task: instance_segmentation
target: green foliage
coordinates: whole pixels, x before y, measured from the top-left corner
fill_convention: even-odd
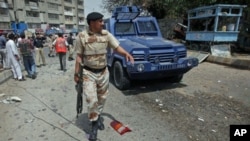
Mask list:
[[[104,8],[110,10],[108,11],[112,11],[113,8],[117,6],[124,5],[136,5],[140,6],[145,5],[149,12],[151,12],[153,16],[154,16],[159,19],[166,17],[177,18],[186,14],[187,10],[202,6],[217,4],[231,4],[246,5],[250,6],[249,2],[248,1],[250,0],[103,0],[104,2]]]

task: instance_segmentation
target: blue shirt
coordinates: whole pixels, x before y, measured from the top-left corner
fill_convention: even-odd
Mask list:
[[[6,41],[6,40],[3,34],[1,37],[0,35],[0,49],[5,49]]]

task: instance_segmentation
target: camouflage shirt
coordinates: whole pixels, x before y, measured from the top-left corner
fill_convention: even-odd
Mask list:
[[[119,42],[111,33],[106,30],[101,30],[103,31],[99,34],[94,33],[88,30],[86,31],[80,32],[76,39],[75,49],[77,54],[82,54],[83,56],[83,64],[91,68],[97,69],[104,68],[107,64],[106,55],[107,51],[107,47],[110,47],[114,49],[118,47],[119,46]]]

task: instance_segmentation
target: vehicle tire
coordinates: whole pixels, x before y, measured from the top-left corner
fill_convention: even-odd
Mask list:
[[[199,45],[194,43],[195,44],[191,44],[190,47],[191,50],[199,51],[200,50],[200,46]]]
[[[167,78],[167,81],[173,83],[178,83],[182,80],[183,76],[183,74],[178,75],[172,76]]]
[[[208,52],[210,53],[210,45],[208,44],[203,44],[201,47],[201,51]]]
[[[131,83],[126,72],[125,73],[123,66],[122,68],[122,64],[118,61],[116,61],[113,66],[112,72],[113,74],[114,85],[119,89],[121,90],[125,90],[129,88],[131,84]]]

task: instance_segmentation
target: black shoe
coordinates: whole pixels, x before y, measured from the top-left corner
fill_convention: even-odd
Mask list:
[[[104,124],[103,123],[104,120],[102,116],[101,118],[100,114],[97,121],[98,123],[98,129],[100,130],[104,130],[105,128]]]
[[[26,75],[26,77],[31,78],[32,78],[32,75]]]
[[[98,126],[98,122],[97,121],[93,121],[91,124],[92,124],[92,128],[90,133],[89,136],[89,141],[96,141],[97,139]]]
[[[36,79],[36,75],[34,73],[32,76],[32,79]]]
[[[75,59],[71,57],[70,57],[69,56],[68,61],[71,61]]]
[[[50,53],[49,55],[48,53],[48,57],[51,57]]]

